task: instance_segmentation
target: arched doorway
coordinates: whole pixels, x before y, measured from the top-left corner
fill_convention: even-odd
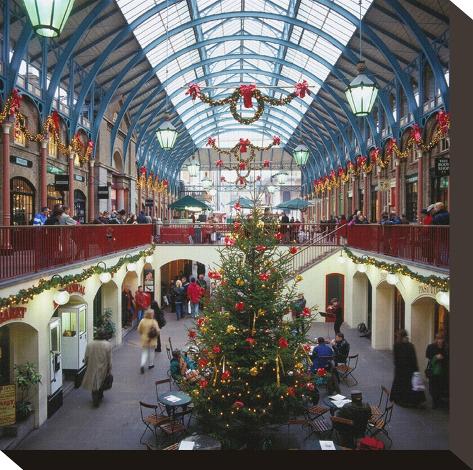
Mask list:
[[[398,289],[394,286],[394,323],[393,330],[394,334],[393,341],[394,343],[396,336],[397,332],[405,328],[405,303],[403,298],[401,294]]]
[[[130,331],[133,324],[136,321],[137,313],[134,307],[134,297],[140,283],[138,275],[135,271],[131,271],[126,274],[121,287],[121,315],[122,335],[124,335]]]
[[[371,332],[372,325],[372,286],[367,275],[364,273],[357,272],[353,278],[352,301],[352,326],[354,327],[363,322]]]
[[[10,179],[11,225],[29,225],[32,221],[34,215],[35,199],[35,189],[29,181],[21,177],[15,177]]]
[[[326,275],[326,304],[327,306],[332,298],[336,298],[338,299],[344,315],[344,275],[337,273],[333,273]]]
[[[80,190],[76,189],[74,192],[74,213],[78,221],[82,224],[86,224],[86,197],[84,193]]]

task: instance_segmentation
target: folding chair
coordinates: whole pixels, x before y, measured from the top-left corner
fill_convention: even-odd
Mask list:
[[[334,433],[340,438],[347,436],[343,443],[338,440],[337,444],[344,445],[347,443],[349,448],[354,449],[356,446],[354,432],[354,421],[344,418],[336,416],[331,416],[332,426],[332,437]]]
[[[172,385],[171,378],[168,377],[168,378],[155,381],[156,398],[158,403],[159,403],[159,393],[158,388],[161,386],[159,385],[169,384],[169,391],[171,391]]]
[[[389,442],[389,449],[392,444],[392,440],[388,434],[387,427],[391,421],[393,408],[393,402],[388,406],[386,408],[382,415],[379,416],[377,420],[373,423],[368,421],[367,431],[368,435],[372,437],[376,436],[380,431],[385,435]]]
[[[312,405],[314,406],[309,406],[306,411],[307,418],[312,421],[322,416],[326,413],[330,411],[330,408],[328,407],[323,406],[319,405]]]
[[[348,378],[349,376],[353,379],[354,383],[353,385],[357,385],[358,383],[357,379],[354,377],[353,372],[356,370],[358,362],[359,354],[348,356],[348,360],[347,364],[339,364],[336,368],[339,374],[340,380],[344,380],[348,383]]]
[[[174,414],[173,419],[160,425],[159,426],[161,430],[168,437],[179,436],[187,432],[188,427],[190,422],[193,409],[187,409],[187,410],[180,412]],[[186,426],[185,422],[185,417],[188,416],[189,418]]]
[[[372,415],[369,421],[370,423],[375,424],[376,422],[385,411],[388,405],[389,396],[390,394],[386,387],[381,386],[381,393],[379,399],[378,405],[371,405],[371,411]]]
[[[158,413],[159,405],[152,404],[148,404],[140,401],[140,407],[141,419],[145,426],[145,429],[142,434],[140,438],[140,443],[143,444],[142,440],[147,430],[149,430],[154,433],[156,443],[158,441],[157,428],[162,424],[169,422],[169,417],[162,414]],[[153,410],[152,414],[146,415],[147,410]]]
[[[181,390],[181,387],[178,381],[172,377],[170,368],[169,370],[168,368],[167,374],[168,378],[170,381],[170,388],[171,390],[171,385],[173,385],[175,386],[177,390]]]

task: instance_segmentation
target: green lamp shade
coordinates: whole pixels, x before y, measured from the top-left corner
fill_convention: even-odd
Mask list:
[[[298,166],[303,166],[306,164],[309,157],[309,150],[307,146],[303,145],[298,145],[295,149],[293,153],[293,157],[295,161]]]
[[[46,37],[56,37],[60,35],[71,12],[75,0],[23,0],[25,7],[34,30],[38,35]]]
[[[156,132],[157,139],[161,147],[165,150],[170,150],[174,147],[177,137],[177,132],[175,128],[170,121],[166,121],[160,126]]]
[[[371,112],[378,94],[378,87],[367,75],[360,73],[350,84],[345,91],[345,95],[353,113],[357,116],[366,116]]]

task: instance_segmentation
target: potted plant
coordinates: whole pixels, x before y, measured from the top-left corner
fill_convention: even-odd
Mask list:
[[[96,336],[98,331],[99,331],[107,337],[107,339],[111,339],[115,335],[116,329],[115,324],[112,320],[112,310],[108,308],[98,317],[94,327],[94,336]]]
[[[25,419],[33,412],[33,405],[30,400],[31,387],[35,386],[41,382],[41,376],[38,372],[36,367],[33,363],[27,362],[22,365],[15,365],[14,367],[16,374],[16,382],[18,389],[20,392],[20,398],[16,403],[16,410],[17,420],[20,421]]]

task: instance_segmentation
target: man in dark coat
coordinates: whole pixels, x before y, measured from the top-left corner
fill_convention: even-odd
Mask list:
[[[428,345],[426,352],[426,356],[429,361],[426,373],[429,380],[429,391],[433,402],[432,406],[434,409],[440,406],[442,397],[448,396],[448,351],[443,336],[440,334],[436,334],[434,343]]]
[[[340,332],[336,336],[332,342],[332,346],[334,353],[334,359],[335,365],[342,364],[346,364],[350,349],[350,344],[344,339],[344,334]]]
[[[445,208],[444,204],[441,202],[437,202],[434,206],[433,225],[448,225],[450,224],[449,219],[449,213]]]

